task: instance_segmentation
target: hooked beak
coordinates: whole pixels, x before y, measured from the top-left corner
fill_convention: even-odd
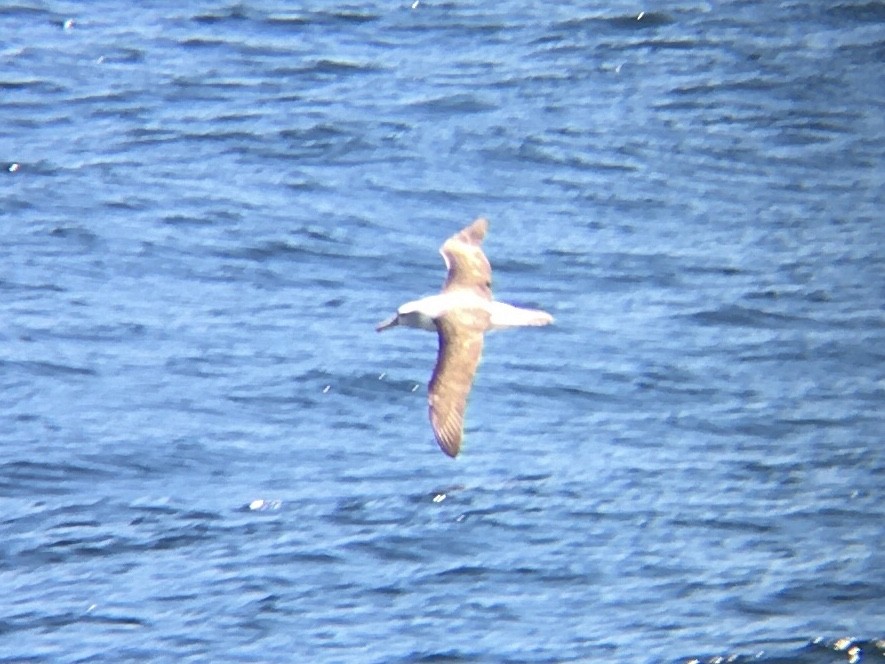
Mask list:
[[[395,315],[383,321],[376,326],[376,331],[380,332],[386,329],[397,326],[399,324],[398,319],[398,314]]]

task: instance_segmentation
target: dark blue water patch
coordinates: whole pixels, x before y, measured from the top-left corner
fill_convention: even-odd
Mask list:
[[[869,2],[853,3],[849,2],[847,3],[839,3],[833,6],[825,6],[822,13],[826,16],[836,19],[837,25],[840,25],[846,20],[850,22],[863,23],[871,23],[879,25],[885,22],[885,5],[881,2]]]
[[[677,39],[665,39],[659,38],[657,39],[638,41],[630,47],[635,48],[640,48],[648,50],[652,52],[659,51],[686,51],[695,52],[706,44],[693,38]],[[708,48],[711,45],[707,44]]]
[[[221,8],[212,13],[199,14],[192,16],[189,20],[199,24],[213,25],[230,21],[234,23],[254,19],[257,15],[248,7],[242,4],[236,4],[223,8]]]
[[[20,91],[29,93],[38,96],[58,94],[66,92],[66,88],[46,80],[38,79],[30,80],[0,80],[0,90],[9,95],[4,102],[14,108],[16,103],[23,104],[27,102],[17,102],[13,94]]]
[[[166,215],[163,219],[163,222],[172,226],[185,227],[189,226],[204,227],[215,227],[216,223],[216,219],[212,217],[183,214],[178,212]]]
[[[317,163],[325,163],[331,160],[340,165],[355,161],[366,164],[366,160],[377,147],[375,143],[367,139],[363,130],[358,126],[347,127],[339,124],[337,125],[318,125],[305,129],[287,129],[279,133],[280,145],[292,158],[302,162]]]
[[[780,118],[774,118],[774,125],[784,131],[807,132],[814,135],[809,137],[809,142],[813,137],[821,140],[834,139],[838,136],[847,134],[851,132],[851,126],[858,121],[858,117],[850,112],[803,110],[786,111]],[[818,87],[819,81],[808,81],[809,86]]]
[[[195,143],[203,142],[212,143],[218,143],[223,145],[230,144],[237,147],[243,144],[254,141],[256,137],[252,133],[244,131],[228,130],[208,130],[201,132],[183,132],[177,137],[183,140]]]
[[[104,50],[100,58],[96,63],[104,65],[131,65],[145,63],[147,56],[145,49],[134,47],[118,47],[111,48]]]
[[[129,137],[127,144],[131,146],[158,144],[177,142],[180,138],[180,132],[174,129],[159,127],[148,127],[140,126],[127,129],[125,133]]]
[[[871,61],[880,61],[885,55],[885,39],[864,43],[843,45],[838,48],[838,53],[845,56],[848,62],[855,64]],[[883,104],[880,100],[874,102],[877,109],[881,110]],[[881,79],[880,75],[877,80]]]
[[[768,599],[773,600],[775,604],[808,603],[818,602],[825,598],[829,602],[837,603],[842,602],[860,603],[877,601],[881,596],[881,588],[875,579],[866,582],[836,583],[817,579],[803,584],[793,584],[785,588],[774,597]]]
[[[4,290],[14,292],[19,296],[28,293],[39,293],[46,291],[53,293],[64,293],[67,289],[62,286],[57,284],[47,283],[29,284],[3,280],[0,280],[0,290]]]
[[[633,14],[614,16],[607,16],[603,15],[569,19],[556,24],[554,28],[568,33],[585,32],[594,36],[606,32],[606,28],[611,29],[607,32],[615,31],[619,32],[623,31],[632,32],[639,30],[652,29],[674,23],[674,19],[665,13],[657,12],[637,12]]]
[[[306,228],[296,233],[290,233],[290,239],[270,240],[258,246],[247,246],[229,250],[223,249],[211,249],[218,258],[265,265],[272,265],[276,263],[289,263],[306,259],[334,267],[338,261],[353,261],[353,255],[348,244],[329,235],[312,231]],[[316,283],[335,284],[340,282],[340,277],[328,278],[324,276],[324,272],[319,269],[311,275],[301,275]]]
[[[358,540],[345,545],[345,550],[352,553],[372,559],[402,563],[420,563],[426,559],[426,552],[422,550],[412,550],[415,543],[412,538],[391,535],[384,537]],[[362,515],[354,515],[353,520],[340,517],[335,521],[347,525],[369,525],[373,526],[394,525],[402,522],[402,518],[385,518],[377,516],[369,517]]]
[[[40,377],[54,377],[62,379],[66,379],[97,376],[98,372],[92,367],[70,365],[40,360],[0,360],[0,367]]]
[[[115,118],[137,118],[150,107],[150,103],[145,99],[143,92],[133,89],[114,92],[104,90],[93,92],[91,91],[83,95],[69,97],[68,102],[72,107],[78,108],[82,112],[88,112],[88,116],[97,119],[110,117]]]
[[[482,652],[473,652],[469,649],[457,648],[451,648],[431,649],[423,648],[412,651],[400,658],[390,661],[402,664],[477,664],[484,661],[484,656]],[[516,661],[505,657],[500,660],[502,664],[511,664]],[[544,660],[538,660],[539,664],[543,664]],[[555,660],[547,660],[552,664]]]
[[[66,241],[68,247],[72,246],[76,246],[87,252],[94,251],[101,246],[100,236],[96,233],[81,225],[66,225],[64,226],[55,226],[47,232],[50,237],[60,239]]]
[[[585,404],[589,407],[605,403],[620,403],[621,399],[615,391],[605,391],[601,389],[590,389],[586,387],[575,385],[558,385],[543,386],[537,385],[529,387],[523,382],[504,381],[496,383],[495,390],[505,394],[519,394],[528,395],[532,398],[541,398],[553,400],[568,400],[575,404]]]
[[[44,463],[24,460],[8,462],[0,465],[0,493],[8,497],[20,495],[25,486],[29,491],[44,495],[61,495],[69,493],[81,482],[89,483],[105,481],[115,476],[112,470],[91,464],[71,463]]]
[[[264,23],[270,27],[278,26],[289,27],[293,24],[308,24],[320,27],[336,27],[367,24],[378,21],[380,17],[377,13],[369,11],[362,11],[355,8],[349,10],[327,11],[329,10],[306,11],[299,12],[285,16],[272,16],[265,19]]]
[[[231,369],[229,365],[231,357],[215,352],[208,352],[200,355],[172,357],[167,360],[165,366],[170,373],[178,375],[202,378],[213,378],[226,377],[230,375]]]
[[[19,16],[27,18],[30,20],[36,15],[51,16],[55,14],[43,7],[34,6],[33,4],[15,3],[7,3],[0,7],[0,17],[5,18]]]
[[[674,397],[696,398],[701,397],[714,397],[720,392],[717,388],[705,383],[704,376],[697,373],[687,371],[675,366],[663,366],[659,368],[642,371],[633,377],[633,381],[638,390],[658,392]]]
[[[309,389],[303,382],[298,381],[298,390],[294,393],[281,394],[277,391],[272,392],[251,390],[245,393],[237,393],[236,389],[229,390],[225,397],[228,402],[240,412],[244,414],[251,412],[264,415],[268,420],[272,419],[291,424],[293,419],[304,417],[306,413],[313,412],[322,400],[322,391],[325,386],[313,385],[313,389]],[[268,409],[273,409],[273,415],[267,415]]]
[[[497,103],[484,99],[482,95],[471,93],[456,93],[416,101],[411,103],[412,108],[434,115],[441,114],[475,114],[487,112],[497,108]]]
[[[227,39],[214,37],[194,37],[184,39],[179,42],[180,46],[187,50],[198,50],[211,48],[234,49],[237,47]]]
[[[549,168],[566,169],[571,172],[573,178],[581,171],[597,173],[601,170],[632,172],[636,170],[635,165],[628,163],[612,163],[609,156],[587,154],[583,144],[577,144],[567,139],[553,141],[548,138],[534,137],[515,145],[506,140],[496,146],[488,148],[487,155],[496,160],[532,163]]]
[[[172,78],[168,85],[164,86],[163,100],[168,104],[178,106],[191,105],[195,103],[224,102],[234,90],[247,90],[255,87],[250,82],[239,80],[227,80],[223,79],[207,80],[203,77],[190,75],[177,75]]]
[[[80,324],[70,323],[62,327],[56,327],[52,329],[32,329],[28,334],[28,341],[35,342],[45,342],[53,340],[59,340],[80,341],[94,343],[120,342],[129,339],[134,339],[148,337],[149,328],[141,323],[129,321],[122,321],[114,324],[98,324],[90,323]],[[89,367],[60,367],[53,365],[49,365],[50,370],[69,374],[100,375],[96,369]],[[47,367],[43,365],[37,373],[47,376]]]
[[[484,48],[492,45],[506,43],[517,26],[511,23],[516,15],[505,15],[499,12],[488,12],[485,6],[463,5],[447,2],[435,3],[420,3],[415,11],[401,13],[391,25],[391,30],[415,34],[432,39],[436,45],[440,36],[452,43],[475,45],[479,42]]]
[[[719,308],[699,312],[685,316],[702,325],[709,326],[726,326],[760,328],[773,329],[789,327],[797,321],[802,320],[800,317],[782,313],[769,312],[764,310],[737,305],[725,305]]]
[[[412,394],[423,389],[423,384],[407,379],[389,376],[385,373],[377,374],[373,373],[369,374],[364,373],[351,376],[328,376],[330,390],[334,384],[334,393],[347,397],[355,397],[365,402],[388,402],[392,399],[397,400],[400,396]]]
[[[91,623],[111,627],[115,626],[144,628],[148,626],[145,622],[133,616],[107,615],[76,612],[64,612],[45,615],[39,615],[33,612],[15,615],[11,620],[6,622],[10,632],[38,629],[50,632],[71,626]],[[16,658],[12,660],[4,659],[0,661],[11,662],[31,661],[33,660]]]
[[[379,73],[387,70],[387,69],[371,62],[363,62],[343,60],[323,59],[317,59],[295,66],[290,63],[284,66],[277,66],[272,69],[273,73],[282,77],[308,81],[339,80],[353,75]]]

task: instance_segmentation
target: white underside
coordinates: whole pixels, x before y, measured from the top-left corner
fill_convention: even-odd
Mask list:
[[[398,325],[433,331],[437,330],[432,320],[454,309],[484,309],[490,313],[490,324],[488,329],[497,329],[526,326],[542,326],[553,322],[553,317],[545,311],[521,308],[501,302],[487,300],[470,291],[456,291],[431,296],[405,303],[398,310]]]

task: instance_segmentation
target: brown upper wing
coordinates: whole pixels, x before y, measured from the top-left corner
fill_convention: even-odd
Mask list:
[[[463,436],[463,421],[468,397],[480,358],[483,344],[483,333],[488,325],[489,313],[480,309],[460,309],[451,311],[435,320],[439,337],[439,350],[436,364],[430,384],[428,397],[430,421],[438,444],[447,455],[454,457],[458,454]]]
[[[478,218],[470,225],[448,239],[442,246],[440,250],[449,272],[442,290],[445,292],[455,288],[468,288],[476,290],[481,296],[491,299],[491,267],[481,247],[481,243],[488,229],[488,221],[483,218]]]

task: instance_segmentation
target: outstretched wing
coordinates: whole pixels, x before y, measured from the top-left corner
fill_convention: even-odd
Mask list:
[[[450,311],[435,320],[439,338],[439,347],[437,360],[429,388],[429,416],[436,440],[443,452],[452,457],[458,455],[463,435],[463,423],[467,400],[481,355],[484,340],[483,333],[489,322],[489,313],[480,309],[460,309]]]
[[[491,266],[480,246],[488,228],[488,221],[483,218],[478,218],[470,225],[448,239],[442,246],[440,250],[448,270],[447,278],[443,287],[443,292],[458,288],[471,288],[486,299],[491,299]]]

